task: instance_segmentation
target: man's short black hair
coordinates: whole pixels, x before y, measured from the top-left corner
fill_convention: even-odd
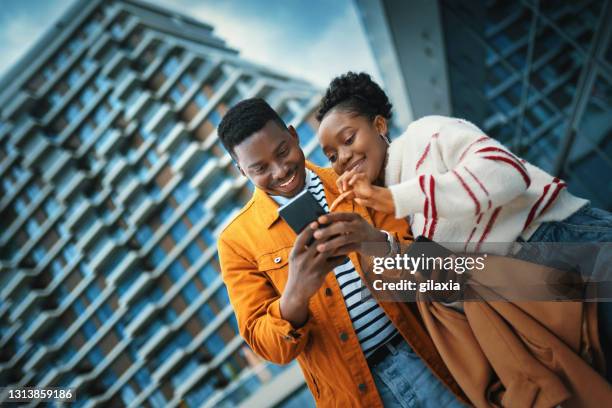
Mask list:
[[[228,152],[233,155],[234,153],[234,147],[238,145],[253,134],[260,130],[271,120],[275,121],[281,128],[286,129],[286,125],[278,114],[266,101],[261,98],[250,98],[242,101],[235,105],[226,113],[218,127],[218,134],[219,138]]]

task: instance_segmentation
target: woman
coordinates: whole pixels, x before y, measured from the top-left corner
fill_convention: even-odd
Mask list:
[[[366,74],[349,72],[332,80],[319,107],[317,118],[320,122],[318,137],[323,151],[340,177],[338,183],[341,192],[350,192],[357,203],[400,217],[409,217],[414,235],[423,235],[435,241],[462,244],[465,250],[479,251],[484,243],[510,243],[515,241],[540,242],[612,242],[612,214],[590,207],[588,201],[569,194],[563,181],[517,157],[497,141],[487,136],[476,126],[464,120],[440,116],[428,116],[411,123],[403,134],[390,143],[388,122],[392,114],[392,107],[384,91]],[[600,335],[609,368],[612,364],[609,347],[612,342],[612,303],[599,303]],[[612,258],[609,250],[604,253],[596,253],[594,270],[608,271]],[[610,280],[609,272],[597,280]]]

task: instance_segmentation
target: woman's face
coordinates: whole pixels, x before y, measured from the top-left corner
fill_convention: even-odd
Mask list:
[[[366,174],[369,180],[373,183],[377,180],[383,171],[386,155],[387,145],[381,136],[387,133],[387,126],[386,121],[382,116],[378,116],[372,121],[366,117],[350,112],[333,109],[322,119],[317,135],[323,151],[331,163],[333,169],[339,175],[353,169]]]

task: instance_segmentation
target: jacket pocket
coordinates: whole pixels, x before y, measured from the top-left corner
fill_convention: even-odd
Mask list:
[[[286,285],[288,278],[288,262],[290,253],[292,249],[291,247],[283,247],[260,256],[257,260],[258,270],[264,273],[279,294],[282,294]]]

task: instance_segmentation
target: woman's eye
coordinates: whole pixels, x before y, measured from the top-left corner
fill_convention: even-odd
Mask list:
[[[264,168],[262,167],[258,167],[253,171],[257,174],[262,174],[264,172]]]
[[[335,157],[337,156],[332,154],[328,156],[328,160],[332,163],[334,163],[335,162],[337,158]]]
[[[346,138],[345,145],[351,145],[353,143],[354,139],[354,134],[352,135],[347,139]]]

